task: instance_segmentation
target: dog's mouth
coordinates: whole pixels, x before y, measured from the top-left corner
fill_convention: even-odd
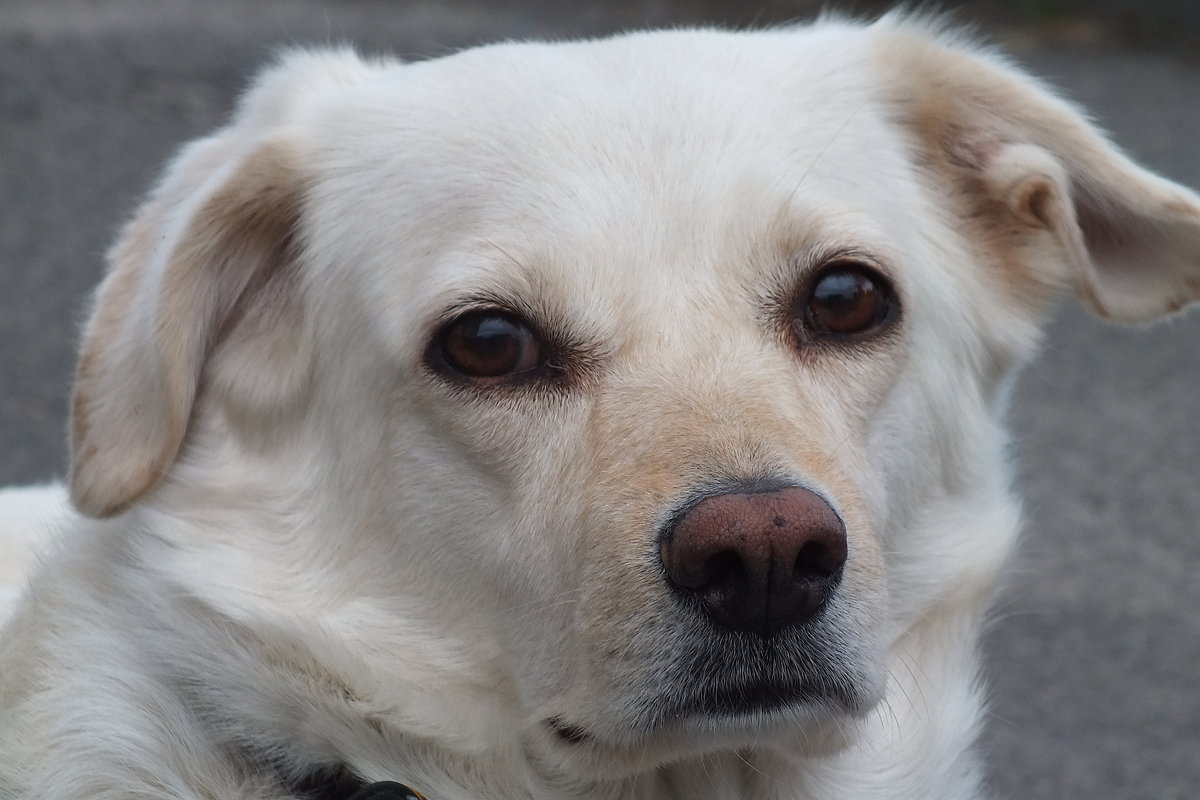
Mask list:
[[[666,699],[647,708],[644,735],[665,727],[688,722],[701,722],[708,727],[726,722],[771,721],[784,712],[801,707],[851,714],[861,713],[863,703],[844,687],[810,682],[757,680],[747,683],[696,687],[680,697]],[[596,743],[600,737],[586,727],[561,716],[555,716],[544,721],[546,726],[560,743],[574,747]]]
[[[558,740],[567,745],[580,745],[585,744],[593,740],[593,735],[583,728],[568,723],[561,717],[554,717],[547,720],[545,724]]]
[[[850,735],[857,728],[853,721],[866,715],[884,696],[884,660],[861,628],[851,626],[837,606],[808,624],[788,628],[771,637],[718,629],[697,615],[676,617],[668,629],[651,628],[632,643],[622,659],[596,659],[583,674],[570,675],[565,692],[540,707],[537,740],[555,756],[591,766],[623,760],[640,767],[658,758],[667,759],[761,743],[794,741],[798,737],[814,744]]]
[[[828,691],[813,684],[791,681],[785,682],[756,681],[747,684],[709,687],[691,693],[668,707],[663,713],[664,718],[695,716],[718,718],[769,714],[797,704],[828,703]]]

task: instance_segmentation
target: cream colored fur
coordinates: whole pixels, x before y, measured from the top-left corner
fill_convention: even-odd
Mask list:
[[[71,523],[71,513],[68,499],[62,485],[48,484],[43,486],[0,489],[0,622],[6,618],[11,607],[25,589],[29,574],[33,572],[38,553],[46,550],[55,533]]]
[[[286,780],[323,765],[343,764],[366,780],[401,779],[437,800],[845,800],[974,800],[985,795],[973,743],[983,709],[976,645],[990,596],[1020,528],[1001,427],[1012,374],[1033,355],[1047,305],[1067,286],[1100,314],[1129,322],[1159,318],[1200,297],[1200,198],[1131,164],[1071,107],[997,57],[919,20],[891,17],[869,26],[837,21],[763,32],[673,31],[567,44],[500,44],[424,63],[368,62],[347,51],[291,53],[260,77],[227,127],[184,149],[119,240],[84,339],[73,406],[71,498],[85,517],[71,517],[0,633],[0,797],[4,800],[281,800]],[[823,492],[847,523],[851,558],[824,613],[772,658],[799,663],[843,687],[842,700],[756,713],[656,717],[653,710],[686,692],[712,633],[672,599],[655,558],[654,531],[685,496],[714,482],[777,475]],[[573,380],[534,391],[466,391],[427,365],[429,339],[454,307],[497,301],[580,344]],[[862,347],[796,348],[778,314],[815,268],[846,251],[873,260],[895,284],[903,311],[894,335]],[[30,525],[7,531],[3,551],[24,550]],[[552,719],[571,725],[582,741],[556,736]]]

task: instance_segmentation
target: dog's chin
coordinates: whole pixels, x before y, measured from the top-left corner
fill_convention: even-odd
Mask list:
[[[694,689],[647,704],[634,721],[583,721],[564,714],[548,718],[540,723],[542,744],[559,764],[568,765],[572,771],[597,777],[644,772],[672,762],[748,748],[776,749],[794,756],[823,756],[851,746],[858,727],[853,723],[867,713],[880,699],[881,689],[867,683],[853,688],[799,682],[717,686]]]

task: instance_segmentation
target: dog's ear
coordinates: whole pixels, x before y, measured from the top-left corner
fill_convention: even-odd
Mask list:
[[[1060,283],[1070,284],[1089,307],[1103,317],[1125,322],[1143,322],[1167,315],[1200,298],[1200,196],[1138,167],[1102,136],[1078,110],[1000,59],[946,36],[931,35],[917,25],[882,21],[879,51],[901,119],[915,132],[923,165],[937,175],[938,191],[949,191],[970,234],[993,252],[1005,255],[1014,272],[1013,286],[1028,296]]]
[[[270,141],[242,154],[228,132],[194,144],[174,164],[160,188],[126,228],[111,254],[111,270],[102,285],[86,332],[77,371],[72,408],[72,460],[70,482],[73,501],[82,512],[100,517],[117,513],[155,485],[174,460],[187,430],[201,375],[212,353],[235,328],[249,325],[270,336],[262,315],[277,315],[295,301],[282,295],[293,289],[288,272],[301,207],[300,182],[286,143]]]
[[[110,254],[110,271],[100,287],[85,334],[75,382],[71,424],[71,497],[81,512],[98,517],[119,513],[157,484],[174,461],[186,436],[199,390],[218,396],[229,414],[262,418],[304,390],[311,366],[297,264],[305,188],[298,138],[288,126],[305,99],[333,85],[352,82],[365,68],[351,53],[294,53],[260,79],[228,127],[187,147],[168,169],[160,184],[122,233]]]

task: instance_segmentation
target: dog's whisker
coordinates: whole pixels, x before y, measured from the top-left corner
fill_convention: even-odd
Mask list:
[[[810,175],[832,146],[843,134],[849,125],[866,105],[862,104],[856,107],[845,117],[840,125],[827,140],[815,157],[811,160],[787,198],[787,205],[790,205]]]

